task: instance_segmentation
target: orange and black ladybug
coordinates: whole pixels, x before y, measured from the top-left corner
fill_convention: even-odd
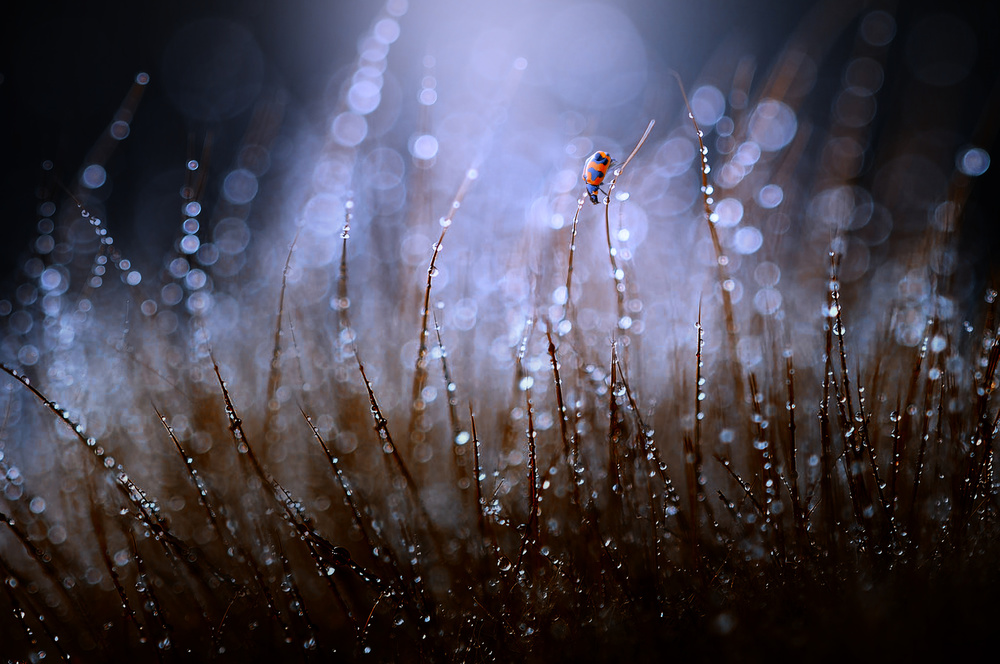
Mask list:
[[[592,203],[597,205],[598,201],[597,192],[602,191],[600,187],[607,173],[607,171],[612,161],[611,157],[605,151],[597,151],[586,160],[583,172],[582,178],[586,184],[586,188]]]

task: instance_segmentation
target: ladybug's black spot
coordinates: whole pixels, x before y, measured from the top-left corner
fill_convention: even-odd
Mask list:
[[[606,172],[599,171],[596,167],[589,167],[587,170],[587,175],[586,179],[589,184],[599,184],[602,182]]]

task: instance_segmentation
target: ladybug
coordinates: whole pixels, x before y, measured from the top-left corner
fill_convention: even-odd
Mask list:
[[[586,184],[586,188],[592,203],[597,205],[598,201],[597,192],[602,191],[600,187],[606,175],[612,160],[608,153],[603,151],[597,151],[586,160],[583,171],[582,178]]]

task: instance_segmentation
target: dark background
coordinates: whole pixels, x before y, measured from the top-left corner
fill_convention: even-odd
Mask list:
[[[265,57],[264,86],[287,91],[290,107],[304,107],[322,95],[326,82],[330,63],[345,63],[355,54],[355,37],[366,27],[378,6],[373,3],[350,3],[359,9],[350,13],[335,10],[338,4],[296,0],[278,2],[234,1],[193,2],[185,1],[157,3],[111,2],[65,4],[23,3],[0,26],[0,153],[4,177],[0,178],[0,276],[8,278],[15,272],[36,233],[40,195],[56,189],[55,201],[67,200],[60,187],[71,185],[96,139],[105,131],[139,71],[151,76],[133,120],[129,137],[118,144],[108,168],[114,169],[113,190],[107,197],[105,216],[117,239],[127,246],[141,240],[121,218],[132,216],[147,181],[167,167],[181,169],[188,158],[200,158],[205,136],[211,131],[215,152],[224,154],[240,137],[249,119],[249,111],[217,122],[193,121],[174,108],[163,86],[163,54],[172,36],[181,28],[201,18],[220,17],[235,21],[252,32]],[[54,164],[47,174],[41,166],[46,159]]]

